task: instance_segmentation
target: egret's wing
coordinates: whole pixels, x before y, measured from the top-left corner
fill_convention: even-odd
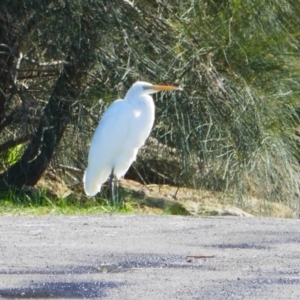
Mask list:
[[[134,117],[131,105],[127,102],[122,100],[116,100],[105,112],[94,134],[90,147],[88,159],[88,167],[85,173],[83,181],[85,190],[88,195],[92,196],[99,192],[103,183],[107,180],[111,173],[113,166],[112,167],[113,160],[122,150],[127,139],[130,128],[130,123]]]

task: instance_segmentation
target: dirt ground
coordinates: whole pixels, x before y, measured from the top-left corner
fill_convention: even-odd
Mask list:
[[[142,212],[154,214],[161,214],[167,211],[169,214],[199,216],[244,216],[242,217],[258,216],[280,218],[298,218],[299,216],[293,209],[286,204],[261,199],[251,196],[242,199],[238,199],[234,196],[224,195],[223,193],[182,187],[176,187],[168,185],[159,185],[153,184],[145,185],[138,182],[127,179],[121,179],[119,183],[122,190],[122,197],[138,206]],[[56,198],[72,198],[84,200],[85,196],[82,190],[82,184],[79,184],[77,192],[69,188],[61,177],[56,177],[52,174],[48,173],[38,182],[37,187],[48,191],[50,195]]]
[[[42,217],[14,216],[0,216],[0,298],[5,299],[166,299],[300,299],[300,220],[245,217],[197,217],[134,215],[99,215],[95,216],[46,216]]]

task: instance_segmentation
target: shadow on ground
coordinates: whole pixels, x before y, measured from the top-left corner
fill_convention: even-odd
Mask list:
[[[4,289],[0,290],[0,298],[2,297],[6,299],[44,299],[59,298],[82,299],[94,298],[96,297],[101,298],[106,296],[106,291],[109,289],[117,288],[118,286],[122,286],[123,284],[111,282],[49,282],[45,283],[32,284],[28,287],[22,288],[12,288]]]

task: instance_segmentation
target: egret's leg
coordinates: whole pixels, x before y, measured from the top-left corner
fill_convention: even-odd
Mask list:
[[[109,189],[111,201],[112,204],[114,204],[118,203],[119,199],[118,194],[118,181],[112,170],[112,172],[109,179]]]
[[[115,200],[114,189],[114,177],[113,170],[109,178],[109,194],[111,199],[110,199],[112,204],[113,204]]]
[[[114,181],[115,194],[116,200],[119,205],[119,184],[118,180],[116,176],[114,176],[114,179],[115,183]]]

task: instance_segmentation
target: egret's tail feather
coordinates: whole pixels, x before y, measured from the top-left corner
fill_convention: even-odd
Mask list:
[[[101,189],[101,185],[97,179],[99,179],[95,176],[93,176],[94,174],[87,169],[84,174],[83,181],[84,185],[84,189],[87,196],[91,197],[96,195]]]
[[[110,174],[110,168],[101,168],[100,170],[96,168],[92,165],[87,168],[84,174],[83,179],[85,193],[90,197],[94,196],[99,192],[100,192],[102,184],[107,180]]]

